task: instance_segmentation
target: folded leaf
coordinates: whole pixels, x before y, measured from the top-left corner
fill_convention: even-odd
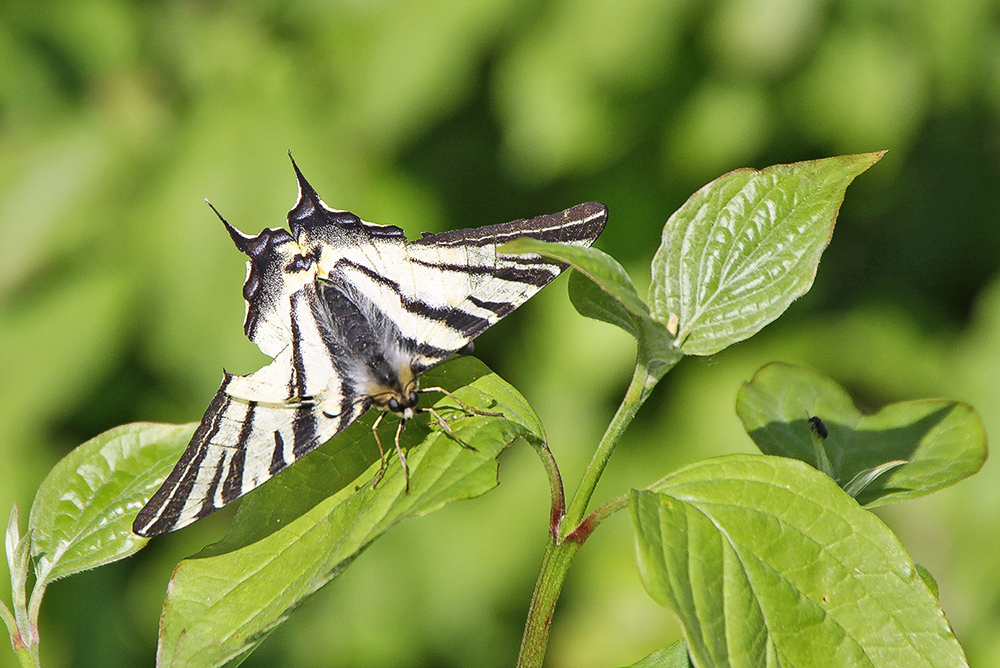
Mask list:
[[[648,317],[649,309],[639,296],[629,276],[620,263],[608,254],[595,248],[545,242],[524,237],[503,245],[500,250],[506,253],[532,253],[567,263],[585,276],[620,303],[625,310],[637,317]]]
[[[648,307],[638,295],[630,278],[622,266],[611,256],[595,248],[584,248],[523,238],[503,245],[504,252],[533,253],[565,262],[573,267],[569,282],[569,295],[574,306],[582,315],[620,327],[638,340],[638,361],[646,368],[653,383],[682,358],[681,352],[673,345],[674,336],[666,326],[651,317]]]
[[[682,639],[675,642],[666,648],[655,651],[638,662],[627,668],[689,668],[691,664],[688,655],[686,642]]]

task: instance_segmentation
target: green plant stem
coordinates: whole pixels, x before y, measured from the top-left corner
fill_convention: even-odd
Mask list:
[[[558,528],[550,537],[533,594],[517,663],[518,668],[541,668],[545,654],[553,615],[568,568],[577,551],[597,524],[611,514],[624,507],[619,498],[599,508],[589,520],[587,527],[582,526],[587,508],[601,476],[621,436],[657,382],[672,365],[658,364],[653,372],[641,357],[622,402],[601,440],[583,476],[569,507]],[[550,485],[554,479],[550,470]]]
[[[544,659],[553,615],[569,565],[580,544],[572,541],[556,542],[552,536],[546,549],[539,575],[532,597],[528,613],[528,620],[520,649],[517,668],[540,668]]]
[[[0,601],[0,615],[8,629],[13,650],[21,666],[25,668],[40,668],[40,661],[38,645],[37,622],[37,613],[34,617],[34,624],[30,621],[19,623],[12,612]],[[14,600],[15,611],[19,612],[18,617],[27,620],[33,619],[31,614],[24,610],[23,594]],[[20,606],[17,604],[20,599]]]
[[[40,661],[37,643],[15,649],[16,654],[22,668],[40,668]]]
[[[546,470],[549,480],[551,496],[550,525],[550,533],[554,538],[557,534],[559,525],[565,513],[565,495],[561,476],[555,459],[546,441],[532,441],[531,445],[539,455]]]
[[[43,595],[47,588],[48,579],[37,579],[33,588],[28,605],[28,631],[29,635],[28,640],[29,646],[37,647],[39,639],[39,635],[38,631],[39,627],[40,607]]]
[[[641,362],[636,365],[631,382],[619,407],[596,449],[570,502],[559,532],[560,538],[564,538],[575,530],[583,520],[597,485],[610,458],[622,435],[655,385],[665,372],[654,375],[650,373],[647,365]]]
[[[629,494],[625,494],[602,505],[585,518],[565,539],[582,545],[593,531],[606,519],[612,515],[626,508],[628,505]]]

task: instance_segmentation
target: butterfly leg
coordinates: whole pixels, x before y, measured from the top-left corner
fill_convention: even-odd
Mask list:
[[[394,441],[397,453],[403,469],[405,482],[405,492],[408,494],[410,490],[410,479],[409,470],[405,455],[401,447],[399,440],[403,427],[405,423],[405,419],[400,419],[395,435]]]
[[[439,426],[453,439],[465,448],[474,451],[478,450],[464,441],[457,436],[448,424],[446,420],[433,408],[428,407],[419,409],[419,412],[427,413],[433,416]]]
[[[387,463],[383,446],[377,430],[381,422],[385,415],[385,413],[381,412],[375,421],[372,427],[372,431],[380,452],[380,468],[372,484],[373,489],[376,487],[383,477],[387,468]]]
[[[434,387],[422,388],[417,391],[421,393],[439,392],[447,396],[468,412],[482,416],[499,417],[505,417],[503,413],[486,411],[471,406],[458,399],[454,394],[442,387],[436,386]]]
[[[384,447],[378,434],[377,429],[386,414],[383,411],[375,421],[372,428],[373,433],[380,452],[380,468],[372,484],[373,490],[380,483],[386,472],[388,464],[385,454]],[[404,474],[406,493],[409,493],[409,470],[405,455],[401,447],[399,440],[405,421],[401,419],[396,431],[394,438],[394,442],[397,453],[401,463]]]

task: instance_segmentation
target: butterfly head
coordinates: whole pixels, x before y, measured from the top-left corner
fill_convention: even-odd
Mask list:
[[[398,414],[405,420],[411,419],[414,414],[414,409],[418,400],[418,396],[416,391],[411,391],[405,396],[390,396],[386,404],[386,408],[391,411]]]
[[[367,394],[371,399],[376,407],[399,415],[404,420],[410,420],[414,415],[416,406],[418,402],[418,376],[408,366],[399,368],[397,373],[388,375],[365,388]]]
[[[400,388],[383,388],[383,391],[370,395],[375,405],[382,410],[389,411],[398,415],[404,420],[410,420],[414,415],[416,406],[418,402],[418,395],[415,382],[411,387],[406,389]]]

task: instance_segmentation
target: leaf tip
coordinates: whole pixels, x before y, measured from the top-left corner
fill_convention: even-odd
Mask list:
[[[17,546],[20,541],[19,528],[19,515],[17,503],[13,505],[5,535],[5,549],[11,573],[15,571],[13,562]]]

